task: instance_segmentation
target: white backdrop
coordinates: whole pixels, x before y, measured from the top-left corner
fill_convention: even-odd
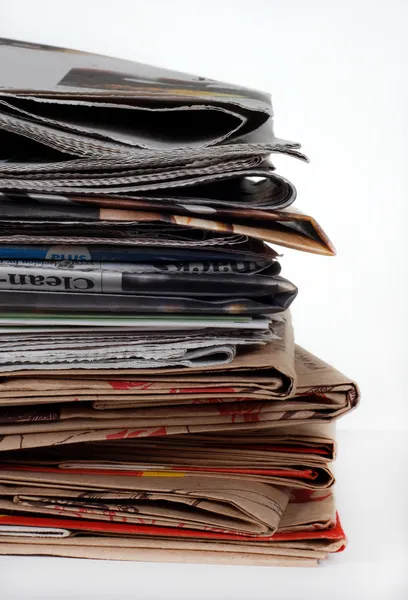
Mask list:
[[[298,187],[298,207],[316,216],[337,247],[338,257],[326,258],[285,250],[283,260],[284,274],[301,288],[293,309],[297,341],[360,382],[363,394],[361,409],[339,422],[341,428],[368,429],[405,429],[406,402],[403,383],[406,358],[403,343],[408,330],[406,304],[407,283],[406,250],[403,243],[407,217],[404,164],[407,160],[406,75],[408,2],[404,0],[207,0],[203,2],[188,0],[0,0],[0,36],[69,47],[131,59],[271,91],[275,110],[275,129],[278,136],[300,141],[312,161],[309,166],[281,156],[274,164]]]

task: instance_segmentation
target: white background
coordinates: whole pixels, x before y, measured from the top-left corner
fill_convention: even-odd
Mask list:
[[[284,274],[301,288],[293,309],[297,341],[358,381],[364,394],[359,410],[340,421],[339,428],[356,430],[340,437],[350,446],[340,451],[339,478],[341,484],[339,502],[350,537],[350,550],[332,567],[311,573],[256,569],[110,564],[64,561],[40,562],[3,559],[6,590],[0,598],[61,597],[91,597],[92,591],[100,598],[275,598],[283,599],[332,597],[402,599],[408,596],[407,580],[402,570],[407,546],[407,522],[402,499],[406,499],[406,446],[403,435],[391,431],[407,429],[406,390],[407,355],[404,344],[407,333],[407,190],[406,184],[407,147],[407,108],[408,0],[119,0],[0,0],[0,36],[87,50],[189,72],[272,92],[275,115],[275,131],[280,137],[300,141],[311,160],[310,166],[282,156],[274,160],[281,173],[293,181],[298,189],[297,207],[314,215],[332,239],[339,253],[334,259],[285,250],[283,262]],[[374,476],[392,488],[374,489]],[[49,587],[35,587],[49,572]],[[390,430],[388,437],[372,433],[368,430]],[[66,578],[57,592],[58,576]],[[27,569],[27,580],[19,578],[23,569]],[[392,475],[388,461],[393,461]]]

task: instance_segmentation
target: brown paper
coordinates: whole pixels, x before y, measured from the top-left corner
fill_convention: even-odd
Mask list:
[[[0,470],[0,481],[7,484],[18,483],[29,483],[44,486],[61,486],[68,489],[81,490],[81,501],[63,502],[47,501],[46,491],[43,500],[36,502],[34,495],[14,496],[14,502],[6,499],[0,500],[0,511],[20,510],[42,514],[59,514],[77,518],[79,512],[85,518],[105,519],[122,521],[124,515],[127,522],[173,526],[188,526],[201,529],[216,528],[223,532],[232,531],[255,535],[270,535],[277,528],[288,500],[289,494],[285,488],[278,488],[258,483],[226,478],[216,480],[197,476],[187,478],[176,474],[170,477],[158,476],[154,473],[144,473],[148,476],[124,477],[113,475],[79,475],[74,472],[55,469],[37,472],[14,470]],[[131,492],[131,502],[123,508],[123,514],[116,514],[112,503],[104,495],[104,490]],[[79,506],[87,498],[88,491],[90,500],[86,504],[90,509],[82,513]],[[189,512],[186,513],[184,503],[189,498]],[[160,506],[162,501],[171,502],[170,506]],[[96,507],[101,502],[101,511]]]
[[[36,416],[36,409],[29,410],[25,417],[6,416],[7,425],[0,425],[0,447],[1,451],[82,442],[107,441],[145,437],[224,431],[243,431],[268,429],[285,425],[297,425],[308,422],[319,423],[330,422],[353,409],[358,404],[359,392],[355,384],[346,377],[316,357],[297,346],[295,354],[295,361],[297,372],[297,382],[295,395],[285,400],[258,401],[254,400],[233,402],[213,401],[175,406],[111,410],[85,407],[84,403],[67,406]],[[268,386],[271,379],[257,375],[253,379],[256,386]],[[214,383],[221,383],[215,375]],[[113,400],[108,406],[116,406]]]
[[[11,555],[58,556],[63,557],[146,562],[190,563],[201,564],[225,564],[255,566],[274,566],[305,567],[317,566],[320,554],[315,558],[276,555],[252,554],[230,552],[230,553],[181,550],[169,550],[138,548],[124,548],[120,546],[102,547],[97,545],[85,547],[78,545],[66,545],[23,543],[19,541],[14,543],[0,542],[0,554]]]
[[[311,491],[306,489],[292,489],[254,484],[253,488],[242,481],[233,483],[227,479],[203,486],[198,476],[192,481],[181,480],[177,488],[164,486],[160,489],[155,478],[148,484],[141,482],[121,483],[116,490],[111,487],[115,477],[98,476],[98,482],[91,476],[81,477],[82,485],[78,483],[79,478],[75,475],[56,478],[47,473],[42,479],[25,472],[19,480],[11,470],[1,479],[7,484],[0,487],[0,511],[15,513],[30,513],[34,516],[43,514],[68,518],[148,525],[161,526],[174,527],[174,536],[181,527],[218,533],[239,533],[261,539],[266,536],[269,540],[274,532],[313,531],[335,527],[336,513],[332,490]]]

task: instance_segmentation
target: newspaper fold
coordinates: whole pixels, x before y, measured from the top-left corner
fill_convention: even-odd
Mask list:
[[[204,434],[171,436],[156,439],[142,438],[106,441],[102,443],[75,444],[15,452],[3,452],[1,458],[3,464],[23,464],[37,466],[58,467],[69,472],[101,474],[109,475],[156,472],[182,474],[183,478],[198,475],[204,477],[220,479],[225,477],[312,489],[330,488],[334,479],[327,462],[334,459],[334,431],[331,425],[304,425],[279,428],[268,430],[209,435]]]
[[[315,566],[329,554],[344,550],[347,542],[338,517],[335,525],[325,530],[321,529],[312,532],[304,531],[277,533],[267,542],[216,540],[218,541],[155,537],[149,536],[118,537],[117,535],[97,536],[90,534],[71,535],[63,540],[53,540],[52,544],[38,536],[35,540],[28,538],[4,537],[0,546],[0,554],[13,554],[63,556],[120,560],[183,562],[226,564],[297,566]],[[42,530],[46,532],[50,526],[49,519],[41,519]],[[17,520],[26,519],[20,516]],[[59,529],[64,532],[68,530]]]
[[[228,479],[223,492],[215,493],[216,497],[230,498],[239,503],[246,515],[249,524],[251,514],[254,524],[271,512],[276,523],[276,514],[284,508],[278,527],[270,534],[247,533],[224,530],[210,524],[217,516],[217,509],[221,511],[219,518],[227,520],[222,513],[230,511],[228,503],[215,501],[208,512],[200,508],[202,503],[194,496],[183,497],[190,507],[188,525],[175,519],[173,525],[160,524],[160,519],[150,522],[139,514],[137,507],[150,506],[152,510],[166,512],[161,496],[174,498],[177,506],[179,492],[162,493],[150,492],[143,495],[144,500],[139,500],[140,493],[130,492],[81,492],[66,486],[62,488],[50,487],[47,483],[41,488],[30,487],[29,481],[25,484],[7,486],[4,498],[19,490],[31,490],[34,495],[24,500],[18,494],[13,501],[4,499],[0,500],[1,507],[5,512],[0,516],[3,526],[44,527],[44,532],[50,528],[60,528],[75,535],[71,542],[80,544],[91,536],[121,536],[117,539],[133,540],[135,546],[149,540],[148,546],[163,543],[164,547],[173,545],[188,548],[204,548],[207,543],[209,548],[221,551],[237,546],[237,552],[247,547],[249,552],[267,553],[274,548],[318,549],[326,546],[327,550],[339,550],[342,546],[332,542],[340,541],[345,544],[344,535],[338,521],[331,492],[306,492],[299,490],[292,492],[270,487],[267,493],[264,488],[269,486],[257,486],[273,500],[272,504],[248,505],[242,492],[235,498],[228,488]],[[128,511],[132,504],[135,511],[133,520],[128,517],[116,520],[114,515]],[[83,509],[76,513],[76,520],[70,517],[71,505],[80,504]],[[235,518],[235,528],[247,526]],[[127,504],[118,504],[118,498],[128,498]],[[107,502],[116,503],[117,509],[107,508]],[[171,507],[167,513],[177,515],[177,508]],[[202,521],[202,525],[192,524],[194,518]],[[13,476],[8,473],[5,478],[13,480]],[[94,543],[98,544],[98,538],[94,538]],[[107,543],[110,538],[102,537]]]
[[[198,530],[214,530],[219,532],[261,536],[271,536],[276,530],[286,507],[290,493],[284,488],[236,479],[212,479],[198,476],[184,477],[180,474],[172,477],[160,475],[154,472],[148,472],[143,476],[129,477],[79,474],[75,472],[43,467],[6,466],[0,468],[0,481],[7,484],[28,482],[45,488],[43,496],[16,495],[10,500],[0,498],[0,510],[40,514],[61,514],[76,518],[81,514],[83,518],[101,521],[151,524],[160,527],[188,528]],[[63,492],[60,499],[47,498],[47,486],[58,488],[60,484],[64,490],[77,490],[72,494]]]
[[[218,237],[218,243],[232,243],[247,236],[318,254],[335,254],[331,242],[313,218],[293,211],[283,212],[295,200],[296,192],[292,184],[276,174],[267,156],[273,152],[282,152],[303,158],[298,145],[274,137],[272,126],[272,106],[268,94],[216,81],[92,54],[13,40],[0,39],[0,56],[4,69],[0,99],[0,140],[9,153],[0,166],[0,188],[7,193],[0,201],[0,214],[7,219],[7,229],[0,226],[0,243],[103,243],[126,239],[128,243],[154,243],[154,238],[133,229],[150,211],[152,220],[174,224],[173,235],[166,239],[166,245],[189,228],[195,228],[197,232],[230,232]],[[60,218],[70,216],[73,229],[56,223],[52,203],[59,205]],[[48,236],[41,231],[38,223],[29,230],[30,214],[48,222]],[[87,229],[82,221],[75,221],[73,214],[77,219],[92,218],[94,223]],[[24,226],[11,220],[20,216],[26,220]],[[57,235],[50,236],[50,221]],[[185,238],[182,245],[193,244]],[[113,226],[118,219],[122,227]]]
[[[218,432],[239,432],[269,429],[286,425],[296,426],[305,423],[326,423],[336,419],[353,409],[358,404],[359,394],[356,385],[346,377],[301,348],[296,347],[295,362],[297,368],[295,393],[282,392],[282,381],[260,375],[248,377],[248,373],[234,373],[234,377],[210,373],[209,382],[217,387],[208,393],[208,397],[195,399],[194,393],[189,393],[185,403],[180,403],[176,394],[171,393],[168,404],[155,404],[142,408],[145,396],[137,393],[120,403],[121,394],[109,398],[100,403],[98,399],[90,406],[77,400],[79,396],[72,396],[75,403],[71,410],[68,404],[49,404],[49,397],[45,396],[45,407],[26,410],[4,408],[4,414],[8,424],[0,426],[0,451],[87,442],[122,440],[137,438],[172,436],[176,435]],[[25,395],[31,389],[38,394],[35,383],[24,379],[15,383],[5,381],[2,393],[10,394],[7,389]],[[145,387],[146,382],[138,380],[134,386],[131,381],[118,379],[106,384],[121,391],[138,390]],[[65,380],[45,380],[41,383],[52,392],[65,385]],[[242,390],[247,386],[246,396],[235,398],[234,386],[228,392],[222,391],[223,384],[236,385]],[[25,403],[39,404],[38,396],[26,396]],[[189,383],[204,383],[204,374],[195,380],[189,376]],[[14,397],[6,397],[2,405],[13,406]],[[92,391],[93,380],[83,380],[82,385],[89,385]],[[259,401],[251,388],[261,392],[263,396]],[[203,388],[195,388],[195,392],[204,392]],[[326,481],[328,485],[332,479],[330,473]],[[224,393],[224,397],[219,398],[217,393]],[[69,396],[65,401],[70,402]]]
[[[150,201],[139,202],[123,199],[114,199],[62,198],[65,202],[52,204],[54,199],[50,197],[50,204],[44,203],[45,195],[39,199],[0,203],[0,240],[6,243],[14,242],[36,244],[46,243],[63,243],[68,234],[76,237],[70,243],[104,243],[100,240],[104,235],[117,245],[123,239],[136,244],[135,233],[151,245],[156,243],[147,235],[155,233],[176,245],[177,237],[186,244],[195,233],[197,240],[204,237],[208,242],[229,243],[244,242],[248,237],[308,252],[333,256],[335,250],[330,240],[314,218],[291,207],[268,212],[251,209],[222,209],[179,203],[173,207]],[[49,229],[52,222],[53,237],[44,235],[44,220]],[[88,207],[92,204],[101,208]],[[133,210],[139,207],[143,210]]]
[[[6,39],[0,39],[0,57],[4,65],[2,78],[3,98],[3,113],[1,123],[4,129],[79,155],[93,146],[99,154],[129,151],[134,147],[158,150],[165,148],[173,150],[212,145],[223,141],[239,139],[257,132],[253,139],[264,141],[263,130],[270,140],[272,108],[268,94],[204,78],[123,60],[61,48]],[[297,150],[297,145],[277,141],[276,146],[282,150]]]

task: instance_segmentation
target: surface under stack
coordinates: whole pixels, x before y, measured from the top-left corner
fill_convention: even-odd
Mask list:
[[[296,286],[281,275],[280,253],[284,247],[325,255],[334,255],[333,246],[315,219],[292,208],[296,195],[293,185],[275,172],[270,156],[280,152],[305,161],[298,145],[273,136],[272,109],[269,94],[211,80],[121,60],[59,48],[3,39],[0,47],[0,554],[42,555],[151,561],[297,565],[315,565],[329,554],[343,550],[346,542],[334,501],[332,463],[336,454],[334,420],[356,407],[359,391],[351,380],[295,343],[289,308],[297,293]]]

